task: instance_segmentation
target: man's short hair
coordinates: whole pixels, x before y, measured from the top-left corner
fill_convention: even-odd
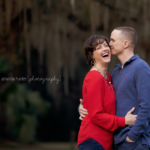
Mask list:
[[[134,48],[137,43],[138,39],[138,36],[136,30],[133,28],[125,26],[121,26],[123,27],[118,27],[113,30],[117,30],[121,31],[122,34],[129,40],[130,40],[131,43],[133,47]]]

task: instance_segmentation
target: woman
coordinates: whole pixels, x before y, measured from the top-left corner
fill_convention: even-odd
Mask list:
[[[88,114],[82,120],[79,132],[78,139],[79,150],[112,150],[113,135],[113,131],[119,127],[123,127],[126,125],[133,125],[135,121],[137,116],[136,115],[132,115],[131,113],[134,109],[134,108],[129,111],[125,117],[119,117],[115,116],[115,93],[113,85],[111,83],[111,77],[107,70],[108,65],[111,59],[111,54],[108,40],[106,37],[99,35],[94,35],[87,39],[84,44],[84,48],[87,60],[89,65],[93,65],[91,69],[87,74],[84,80],[83,85],[82,93],[83,97],[83,104],[84,108],[88,110]]]

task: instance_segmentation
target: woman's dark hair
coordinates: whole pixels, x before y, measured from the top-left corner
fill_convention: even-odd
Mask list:
[[[85,41],[84,46],[85,53],[87,60],[88,65],[92,66],[91,65],[91,61],[93,60],[93,51],[97,49],[95,48],[100,44],[102,44],[105,40],[106,42],[109,46],[109,41],[105,36],[99,35],[94,35],[90,37]]]

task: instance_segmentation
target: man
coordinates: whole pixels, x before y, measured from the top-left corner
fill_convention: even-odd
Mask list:
[[[133,107],[135,107],[134,114],[138,115],[135,123],[133,126],[119,127],[114,133],[114,141],[116,150],[148,150],[150,147],[150,69],[147,63],[141,59],[140,59],[138,55],[134,55],[134,48],[137,42],[138,38],[136,31],[132,28],[128,27],[118,27],[113,30],[111,34],[110,41],[111,51],[113,55],[117,56],[121,63],[115,68],[112,74],[112,82],[114,86],[116,93],[116,116],[122,117],[125,116],[128,111]],[[80,119],[82,120],[88,112],[84,109],[82,103],[82,99],[81,102],[80,107],[79,105]]]

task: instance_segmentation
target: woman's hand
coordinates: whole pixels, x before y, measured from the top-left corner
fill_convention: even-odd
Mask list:
[[[84,100],[80,99],[79,112],[80,116],[79,119],[82,120],[84,119],[82,118],[86,117],[84,116],[88,114],[87,110],[83,108],[83,101]]]
[[[135,110],[134,106],[130,111],[129,110],[125,117],[125,125],[134,125],[135,121],[137,117],[137,115],[132,115],[131,113]]]

